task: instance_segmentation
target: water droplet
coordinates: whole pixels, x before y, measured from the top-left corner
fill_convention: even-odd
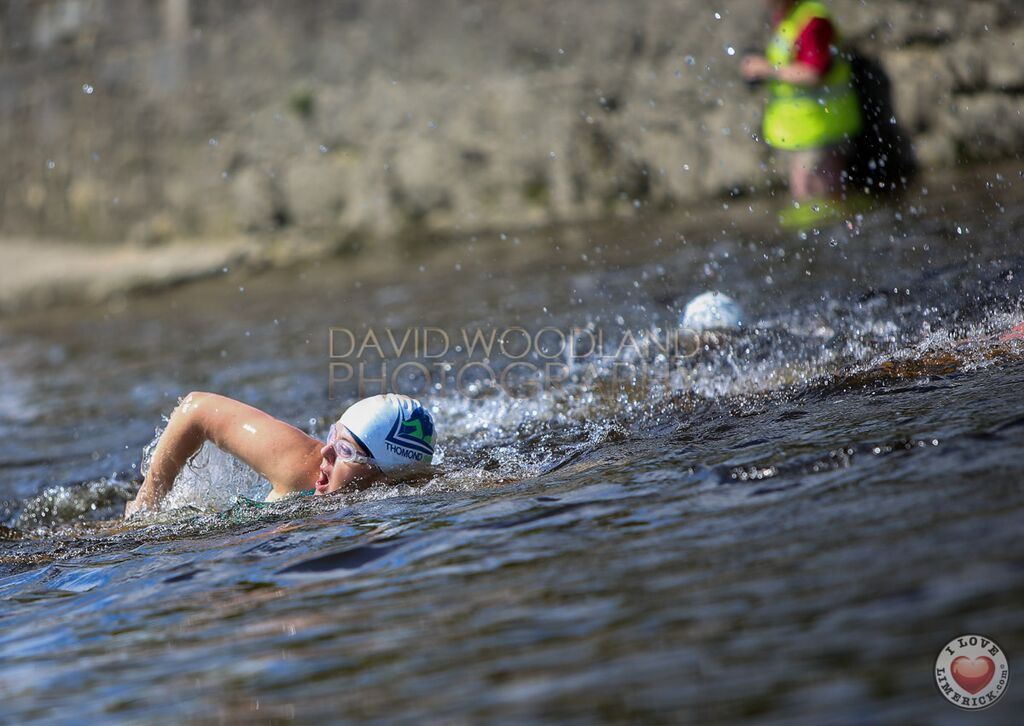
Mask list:
[[[94,92],[94,87],[87,83],[82,84],[82,91],[87,95],[92,95]]]

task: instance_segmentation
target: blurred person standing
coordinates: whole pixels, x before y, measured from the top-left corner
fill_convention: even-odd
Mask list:
[[[763,137],[771,147],[787,153],[790,191],[796,201],[835,198],[839,192],[839,182],[845,163],[843,144],[858,134],[863,126],[860,103],[853,85],[852,65],[839,49],[839,36],[831,15],[823,3],[812,0],[765,0],[771,12],[773,35],[765,55],[749,55],[742,62],[742,75],[749,82],[768,81],[770,94],[764,117]]]

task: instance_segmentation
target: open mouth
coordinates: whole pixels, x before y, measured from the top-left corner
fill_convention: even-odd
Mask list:
[[[319,471],[319,475],[315,483],[315,488],[319,491],[325,490],[329,484],[329,471],[326,470],[322,464]]]

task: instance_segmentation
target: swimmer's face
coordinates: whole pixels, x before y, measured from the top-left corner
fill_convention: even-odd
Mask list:
[[[321,449],[322,460],[319,469],[319,475],[315,483],[316,495],[327,495],[343,489],[364,488],[380,477],[380,471],[373,466],[361,462],[346,460],[340,457],[337,449],[350,450],[360,458],[369,456],[366,452],[345,427],[339,424],[333,427],[327,442]],[[336,446],[336,442],[340,442],[341,446]]]

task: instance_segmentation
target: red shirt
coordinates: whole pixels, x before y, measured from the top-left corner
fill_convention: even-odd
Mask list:
[[[832,44],[835,38],[835,31],[832,23],[824,19],[816,18],[811,20],[798,36],[795,42],[795,60],[815,68],[822,75],[827,74],[831,67],[832,61]],[[775,26],[782,21],[784,14],[779,14],[773,18]]]
[[[799,35],[795,43],[796,55],[795,60],[815,68],[822,75],[828,74],[832,63],[832,45],[835,34],[832,23],[824,19],[816,18],[811,20]]]

